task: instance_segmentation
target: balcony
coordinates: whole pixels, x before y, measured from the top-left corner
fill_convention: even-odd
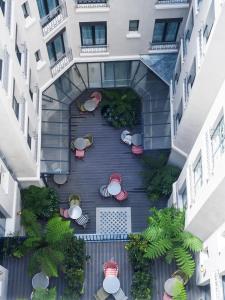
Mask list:
[[[102,8],[109,7],[109,0],[75,0],[76,6],[78,8]]]
[[[49,14],[43,17],[40,21],[40,22],[42,29],[43,36],[45,36],[55,29],[58,25],[62,23],[65,18],[67,17],[67,13],[66,4],[67,3],[63,2],[52,10],[51,10]]]
[[[59,59],[52,65],[51,65],[50,69],[51,67],[51,72],[53,77],[66,67],[73,59],[72,50],[70,49],[68,49],[63,56]]]
[[[81,46],[81,50],[80,54],[81,56],[84,55],[99,55],[97,54],[107,55],[108,53],[108,45],[92,45],[90,46]]]
[[[150,52],[156,52],[160,53],[171,52],[178,52],[179,47],[179,43],[177,42],[164,42],[162,43],[150,43],[149,53]]]
[[[155,4],[156,9],[168,9],[173,8],[171,9],[178,8],[188,8],[189,6],[189,0],[157,0]]]

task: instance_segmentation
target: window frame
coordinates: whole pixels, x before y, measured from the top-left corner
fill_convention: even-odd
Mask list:
[[[54,57],[54,63],[51,62],[50,57],[49,58],[50,64],[51,66],[55,64],[58,61],[64,57],[66,53],[66,48],[64,39],[64,35],[66,31],[66,29],[64,28],[59,32],[46,43],[46,44],[48,55],[49,57],[48,46],[49,45],[51,45],[52,52]],[[61,38],[63,52],[62,56],[59,58],[57,58],[57,53],[55,47],[55,43],[53,48],[53,45],[54,41],[60,36]]]
[[[135,32],[139,31],[139,27],[140,21],[138,20],[129,20],[129,32]],[[132,22],[136,22],[136,29],[132,30],[134,29],[131,29],[131,24]]]
[[[82,47],[101,46],[106,46],[107,44],[107,22],[105,21],[101,21],[97,22],[79,22],[80,31],[81,45]],[[92,45],[84,45],[83,41],[82,26],[84,25],[89,25],[91,26],[92,34]],[[96,44],[95,31],[95,26],[98,25],[103,25],[104,23],[105,33],[105,43],[103,44]]]
[[[166,18],[164,19],[155,19],[155,22],[153,30],[152,41],[153,44],[170,43],[174,43],[176,42],[178,33],[180,28],[180,24],[181,24],[183,19],[181,18]],[[176,30],[175,39],[174,41],[166,41],[165,39],[168,32],[167,27],[168,29],[168,24],[172,23],[177,21],[178,25]],[[161,41],[154,41],[154,33],[156,24],[158,24],[159,23],[164,23],[164,27]]]
[[[220,155],[225,152],[225,134],[223,136],[222,135],[222,127],[225,133],[225,122],[224,115],[222,115],[219,119],[210,137],[211,141],[212,153],[213,158],[213,162],[215,162],[216,156],[217,156],[219,151],[220,151]],[[219,137],[219,143],[218,147],[214,150],[213,144],[213,140],[214,140],[217,138],[215,137]]]
[[[200,153],[197,158],[195,162],[193,167],[194,183],[194,189],[196,195],[201,187],[202,187],[203,183],[203,174],[202,161],[202,157],[201,153]],[[201,172],[199,177],[197,179],[196,176],[197,171],[196,173],[196,171],[199,167]],[[200,182],[200,186],[199,184]]]

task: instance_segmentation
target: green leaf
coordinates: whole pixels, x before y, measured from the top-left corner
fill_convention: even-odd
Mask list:
[[[157,241],[151,242],[146,250],[146,252],[145,256],[150,259],[155,259],[160,257],[166,253],[167,251],[167,250],[171,249],[172,245],[171,241],[166,239],[162,239]]]
[[[63,240],[69,236],[72,236],[74,232],[73,228],[70,227],[70,221],[66,221],[62,220],[62,218],[57,216],[49,220],[46,226],[46,240],[49,244],[60,243],[58,242],[63,242]]]
[[[179,247],[174,249],[174,256],[177,264],[180,270],[184,272],[189,278],[193,275],[195,268],[195,263],[191,255],[186,249]]]
[[[183,282],[177,281],[174,287],[173,294],[174,294],[173,299],[174,300],[187,300],[187,295],[186,290],[183,284],[181,283]]]
[[[183,233],[182,231],[181,237],[183,241],[183,244],[185,248],[190,250],[194,252],[198,252],[202,250],[202,241],[198,238],[191,234],[190,232],[184,231]]]

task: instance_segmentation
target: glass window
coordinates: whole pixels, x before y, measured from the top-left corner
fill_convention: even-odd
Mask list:
[[[16,98],[14,97],[16,96],[13,96],[13,100],[12,105],[14,111],[17,118],[18,120],[19,118],[19,103],[18,103]]]
[[[30,121],[28,117],[28,123],[27,127],[28,125],[27,134],[27,142],[30,149],[31,149],[32,137],[31,139],[30,130]]]
[[[63,32],[60,33],[50,41],[47,43],[47,47],[49,58],[51,65],[52,65],[57,61],[64,56],[65,52],[64,40],[63,36]]]
[[[40,50],[38,50],[34,53],[36,61],[37,62],[41,60],[41,55]]]
[[[193,168],[194,178],[194,183],[195,193],[197,193],[201,187],[202,185],[202,162],[201,155],[200,157],[196,163],[194,169]]]
[[[173,42],[176,42],[178,32],[180,24],[182,20],[183,19],[156,19],[155,22],[154,30],[153,35],[153,43]]]
[[[212,148],[212,152],[214,162],[218,158],[224,153],[225,145],[225,130],[224,121],[224,117],[222,117],[216,127],[212,134],[211,138]]]
[[[26,18],[30,15],[29,6],[28,2],[27,1],[22,4],[22,8],[24,16],[24,18]]]
[[[50,13],[50,11],[54,10],[59,4],[59,1],[57,0],[37,0],[38,10],[39,10],[40,18],[42,18]]]
[[[102,22],[98,23],[80,23],[81,43],[82,46],[90,46],[101,45],[105,45],[107,44],[106,33],[106,22]]]
[[[0,7],[4,16],[5,13],[5,0],[0,0]]]
[[[130,20],[129,23],[129,31],[138,31],[139,27],[139,20]]]

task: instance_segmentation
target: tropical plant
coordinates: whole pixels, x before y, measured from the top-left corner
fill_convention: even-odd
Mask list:
[[[80,299],[81,294],[83,293],[84,271],[84,267],[86,258],[85,253],[85,244],[83,240],[79,240],[75,237],[73,236],[72,238],[68,240],[66,246],[64,250],[64,254],[65,258],[64,263],[64,270],[66,282],[66,286],[63,299]]]
[[[108,122],[111,125],[116,128],[128,127],[131,128],[137,124],[139,105],[140,102],[137,94],[131,89],[113,89],[109,90],[103,90],[103,99],[101,103],[101,112],[103,116]]]
[[[56,288],[47,289],[37,288],[39,289],[35,289],[33,293],[32,300],[56,300]]]
[[[131,293],[134,300],[150,300],[152,299],[151,294],[151,284],[152,280],[151,275],[145,272],[139,271],[133,274],[131,290]]]
[[[163,197],[169,196],[172,191],[172,185],[177,179],[180,173],[180,169],[174,166],[167,164],[167,155],[162,154],[158,157],[154,156],[144,156],[143,160],[144,170],[142,173],[143,175],[145,188],[149,199],[152,200],[157,200]]]
[[[14,253],[14,256],[21,257],[28,253],[32,254],[30,258],[29,267],[29,273],[33,274],[37,272],[42,271],[49,276],[58,276],[58,268],[64,259],[64,253],[63,251],[66,244],[67,240],[73,236],[73,229],[70,228],[70,221],[64,221],[58,216],[51,219],[45,224],[41,225],[37,222],[36,217],[32,212],[25,210],[22,213],[22,223],[26,230],[27,237],[23,243],[17,249]]]
[[[192,276],[195,269],[195,263],[192,256],[193,252],[199,252],[202,248],[202,244],[201,240],[190,233],[184,230],[184,225],[185,219],[184,212],[181,211],[172,207],[159,210],[152,209],[152,214],[149,218],[148,227],[143,234],[143,235],[149,243],[146,251],[145,256],[150,259],[156,259],[163,256],[167,263],[172,263],[170,262],[175,261],[179,269],[189,278]]]
[[[173,294],[173,299],[176,300],[187,300],[187,295],[186,290],[182,282],[181,281],[177,281],[174,287]]]
[[[39,187],[31,185],[27,188],[22,190],[21,192],[22,202],[22,208],[25,209],[32,211],[38,218],[46,220],[47,219],[52,217],[58,210],[58,198],[54,190],[50,188],[46,187]]]

